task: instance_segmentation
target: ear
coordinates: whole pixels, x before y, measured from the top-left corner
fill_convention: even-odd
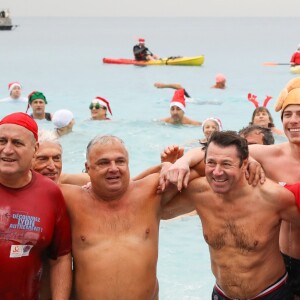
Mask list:
[[[243,160],[241,168],[244,173],[247,171],[249,161],[247,157],[246,159]]]
[[[88,162],[85,162],[85,167],[87,174],[89,170],[89,167]]]
[[[39,142],[36,142],[34,146],[34,156],[36,154],[39,148]]]

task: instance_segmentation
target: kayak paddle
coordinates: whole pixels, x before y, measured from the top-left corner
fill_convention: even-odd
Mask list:
[[[289,66],[292,64],[288,63],[283,63],[269,62],[264,62],[263,65],[266,66],[272,66],[285,65],[289,65]]]

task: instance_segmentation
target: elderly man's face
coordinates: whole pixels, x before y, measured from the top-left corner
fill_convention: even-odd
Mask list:
[[[57,183],[59,179],[62,169],[62,149],[60,145],[56,143],[52,142],[43,142],[40,146],[33,160],[33,169],[37,172],[47,177]]]

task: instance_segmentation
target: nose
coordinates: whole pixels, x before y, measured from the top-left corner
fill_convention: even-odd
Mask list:
[[[3,153],[8,154],[9,154],[13,153],[13,147],[12,143],[8,142],[4,145],[2,152],[3,150]]]
[[[118,169],[116,164],[113,160],[110,164],[109,170],[112,171],[117,171]]]
[[[53,159],[50,158],[48,161],[47,166],[48,169],[51,170],[55,170],[56,166],[55,168],[55,164],[53,160]]]
[[[296,123],[300,121],[300,117],[297,113],[293,113],[291,117],[290,122]]]
[[[223,171],[220,165],[218,164],[217,164],[214,169],[213,171],[213,175],[218,176],[222,175],[223,173]]]

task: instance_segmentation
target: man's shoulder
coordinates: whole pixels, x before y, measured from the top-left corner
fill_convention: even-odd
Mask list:
[[[276,182],[271,179],[267,178],[265,182],[262,184],[257,185],[254,189],[259,190],[262,194],[267,200],[271,200],[275,199],[277,202],[277,198],[280,202],[280,198],[283,192],[283,195],[286,191],[286,190],[282,185],[277,182]]]
[[[169,117],[167,117],[159,120],[162,122],[169,123],[173,123],[171,118]]]
[[[211,189],[207,180],[205,176],[203,177],[198,177],[194,179],[188,184],[188,188],[190,191],[207,192],[211,191]]]
[[[159,180],[159,173],[152,173],[138,180],[130,181],[130,184],[137,185],[135,186],[157,185]]]
[[[276,157],[285,153],[290,147],[288,142],[285,142],[285,143],[269,145],[261,145],[257,144],[249,146],[250,155],[256,157],[256,156],[260,156],[262,158],[269,159],[274,157],[275,155]]]
[[[201,125],[201,122],[194,120],[193,120],[186,116],[184,116],[182,122],[182,124],[186,125],[190,125],[199,126]]]
[[[59,183],[59,187],[65,196],[65,194],[70,194],[75,195],[75,196],[80,194],[82,192],[88,192],[89,189],[91,189],[91,184],[90,186],[86,186],[86,189],[85,189],[82,187],[77,185],[64,183]]]

